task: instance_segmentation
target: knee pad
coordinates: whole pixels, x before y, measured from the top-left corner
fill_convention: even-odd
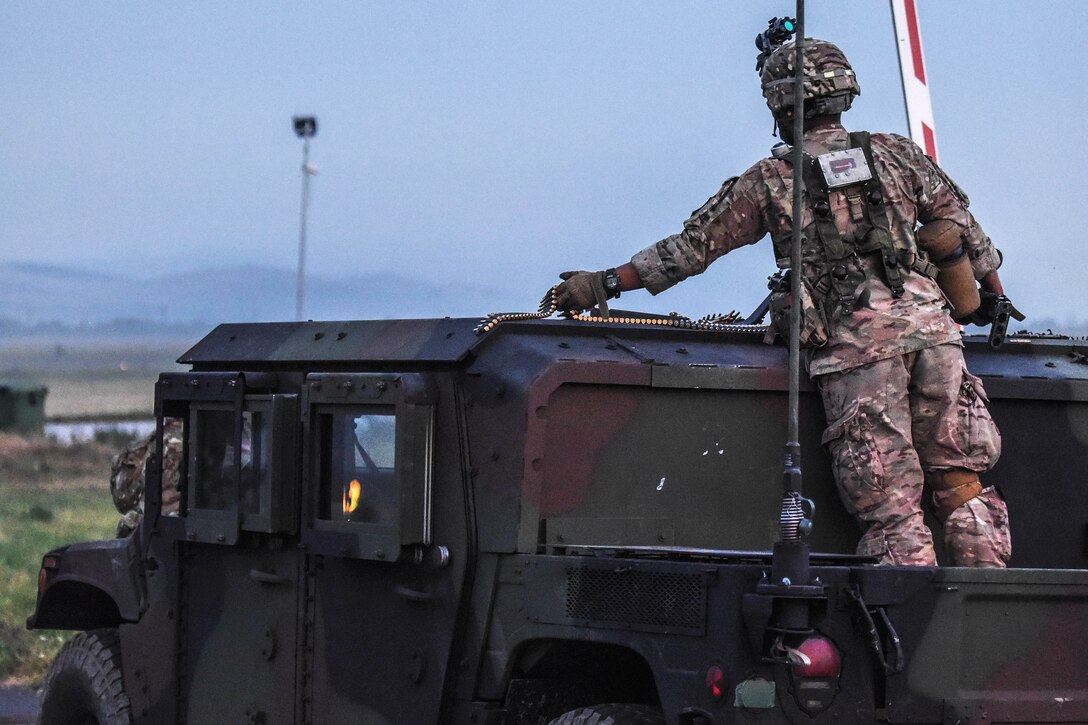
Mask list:
[[[965,503],[979,496],[983,489],[977,472],[964,470],[952,470],[948,471],[931,471],[925,473],[926,481],[933,491],[933,501],[937,518],[944,523],[953,512]]]

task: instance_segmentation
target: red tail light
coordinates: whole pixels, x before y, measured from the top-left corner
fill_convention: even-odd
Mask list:
[[[829,708],[839,688],[838,680],[841,670],[841,656],[835,644],[828,638],[818,635],[809,637],[796,647],[791,670],[795,700],[800,708],[810,714],[815,715]]]
[[[841,670],[841,657],[835,645],[827,638],[820,636],[813,636],[806,639],[795,649],[809,660],[809,664],[792,664],[793,673],[795,677],[830,677],[837,678]]]
[[[725,674],[721,667],[713,665],[708,668],[705,678],[705,684],[712,700],[716,702],[721,701],[724,693],[723,689],[724,685]]]

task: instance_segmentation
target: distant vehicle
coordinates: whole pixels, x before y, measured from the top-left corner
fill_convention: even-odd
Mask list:
[[[839,503],[820,436],[824,423],[818,396],[805,389],[801,403],[806,495],[816,503],[811,584],[785,596],[772,582],[771,555],[781,499],[781,446],[785,433],[785,348],[764,345],[757,330],[703,331],[613,313],[628,321],[510,320],[479,336],[471,319],[222,324],[181,358],[193,371],[159,376],[155,414],[185,423],[181,516],[159,516],[161,470],[152,465],[146,493],[146,518],[129,538],[68,545],[44,555],[30,629],[83,629],[60,653],[45,683],[42,723],[617,723],[827,723],[1088,722],[1088,360],[1085,340],[1013,334],[998,351],[976,337],[965,338],[969,365],[984,379],[1004,440],[1004,457],[987,479],[1002,487],[1012,513],[1014,554],[1010,570],[880,567],[854,555],[858,529]],[[809,610],[812,626],[803,632],[775,627],[774,609],[790,596]]]
[[[45,400],[49,389],[39,384],[22,382],[8,382],[0,381],[0,432],[10,432],[35,435],[42,435],[45,423]]]

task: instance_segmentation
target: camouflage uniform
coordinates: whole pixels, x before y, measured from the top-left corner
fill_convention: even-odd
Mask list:
[[[128,536],[142,520],[144,509],[144,495],[146,468],[149,460],[155,453],[156,444],[155,433],[145,439],[135,441],[113,459],[110,481],[110,486],[115,506],[122,515],[118,525],[117,536]],[[165,453],[163,459],[162,494],[162,515],[178,516],[179,494],[178,486],[182,449],[182,420],[175,418],[167,418],[164,423]]]
[[[962,359],[961,337],[935,281],[923,273],[903,270],[903,296],[896,298],[883,280],[879,254],[855,255],[851,261],[864,281],[852,310],[845,310],[825,293],[831,268],[815,225],[810,199],[803,211],[802,279],[813,302],[804,313],[824,328],[825,344],[809,348],[809,373],[822,390],[829,425],[826,436],[843,502],[865,529],[858,552],[877,556],[882,563],[935,564],[931,535],[921,521],[923,478],[939,482],[944,471],[986,471],[998,459],[1001,438],[988,414],[981,382],[967,372]],[[704,269],[718,257],[770,234],[778,267],[790,266],[793,170],[785,159],[764,158],[739,177],[732,178],[674,234],[636,254],[631,261],[646,288],[655,294]],[[1000,256],[967,209],[969,199],[912,141],[897,135],[872,134],[873,171],[880,182],[892,242],[899,253],[917,259],[914,231],[918,224],[945,218],[964,226],[963,243],[977,280],[1000,266]],[[1009,555],[1007,512],[1000,494],[991,488],[959,507],[945,522],[946,537],[957,565],[1003,566]],[[828,200],[834,224],[844,241],[857,242],[865,204],[853,186],[830,191]],[[833,124],[806,131],[802,147],[810,157],[851,147],[848,134],[841,125]]]
[[[922,519],[923,480],[938,471],[987,471],[1000,455],[1001,438],[988,412],[981,382],[966,370],[959,345],[942,344],[817,377],[829,423],[823,438],[833,457],[840,492],[846,505],[867,528],[857,553],[880,557],[886,564],[933,564],[934,556],[931,534]],[[956,564],[965,566],[1003,566],[1011,551],[1005,503],[992,487],[952,511],[945,521],[945,539]]]

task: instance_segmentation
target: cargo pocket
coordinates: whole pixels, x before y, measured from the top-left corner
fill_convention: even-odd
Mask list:
[[[959,395],[959,408],[958,415],[959,429],[957,442],[965,457],[964,467],[976,471],[986,471],[997,462],[1001,452],[1001,437],[987,407],[988,399],[981,380],[964,368]]]
[[[834,473],[843,502],[852,513],[861,514],[878,507],[885,499],[885,471],[873,432],[872,424],[860,409],[860,401],[855,400],[848,408],[844,415],[829,425],[822,438],[822,443],[826,445],[831,456]]]
[[[863,537],[859,542],[856,549],[857,555],[876,559],[876,563],[882,565],[893,565],[896,563],[891,554],[887,542],[882,534]]]

